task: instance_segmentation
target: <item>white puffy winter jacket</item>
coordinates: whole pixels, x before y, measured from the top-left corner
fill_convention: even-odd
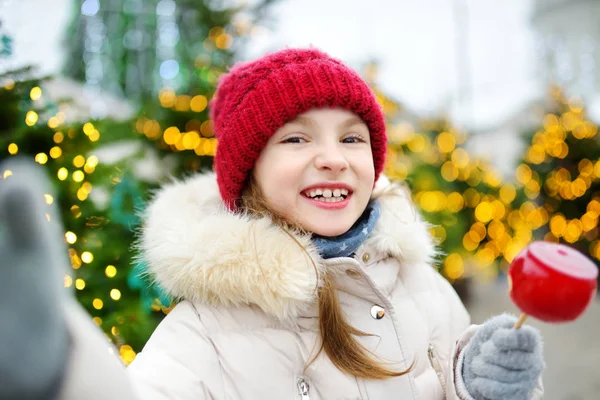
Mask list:
[[[146,211],[141,247],[152,274],[170,294],[182,300],[162,322],[126,372],[138,399],[217,400],[319,400],[350,399],[388,400],[427,399],[469,399],[460,375],[454,373],[460,350],[476,328],[469,328],[469,316],[452,288],[430,264],[435,251],[428,229],[405,194],[399,190],[381,196],[381,215],[375,230],[353,256],[322,260],[307,236],[295,236],[296,241],[265,219],[255,220],[229,213],[222,207],[214,174],[208,173],[170,184],[160,190]],[[373,335],[357,338],[367,349],[399,370],[405,370],[414,360],[414,368],[406,375],[385,380],[356,379],[339,371],[323,353],[309,367],[305,368],[319,346],[318,316],[316,302],[317,272],[331,274],[344,314],[353,327]],[[541,398],[541,388],[537,388],[534,398]]]

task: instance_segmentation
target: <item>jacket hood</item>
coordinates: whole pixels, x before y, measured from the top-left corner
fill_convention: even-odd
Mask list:
[[[138,245],[140,256],[146,263],[151,277],[173,298],[224,306],[250,304],[258,306],[266,313],[279,320],[289,320],[297,317],[315,302],[320,275],[326,272],[327,262],[320,257],[308,234],[289,233],[274,225],[269,218],[258,218],[229,212],[221,202],[215,173],[206,173],[166,184],[156,193],[144,212],[142,229]],[[375,192],[380,195],[381,215],[373,232],[363,245],[397,258],[400,262],[417,265],[431,262],[435,254],[435,247],[429,232],[429,225],[422,220],[405,190],[391,185],[385,177],[380,177]]]

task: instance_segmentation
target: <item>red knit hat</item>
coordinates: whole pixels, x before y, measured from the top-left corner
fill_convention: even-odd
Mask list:
[[[376,180],[383,169],[387,143],[384,116],[372,90],[358,74],[343,63],[316,49],[286,49],[265,56],[252,62],[236,63],[229,72],[221,77],[210,110],[218,143],[215,159],[215,166],[220,194],[226,206],[231,210],[235,210],[247,179],[261,151],[275,131],[298,115],[314,108],[340,107],[356,113],[369,126]]]

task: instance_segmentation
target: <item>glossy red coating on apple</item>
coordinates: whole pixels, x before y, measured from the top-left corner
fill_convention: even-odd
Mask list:
[[[594,262],[578,251],[566,245],[549,242],[537,241],[532,243],[527,247],[514,259],[509,268],[510,295],[515,304],[525,313],[546,322],[565,322],[574,320],[580,316],[588,306],[595,295],[597,286],[598,269]]]

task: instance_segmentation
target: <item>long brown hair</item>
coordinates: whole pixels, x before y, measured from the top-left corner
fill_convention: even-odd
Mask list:
[[[357,341],[356,336],[372,336],[353,327],[348,323],[341,309],[336,291],[329,275],[325,273],[321,276],[316,276],[320,284],[318,291],[319,324],[320,328],[321,345],[318,351],[307,364],[305,369],[313,363],[319,355],[323,351],[337,368],[342,371],[358,378],[380,380],[403,375],[409,372],[414,366],[414,361],[407,370],[398,372],[389,368],[370,351],[363,346]],[[315,263],[306,250],[290,231],[303,231],[296,222],[288,220],[272,212],[269,208],[265,197],[257,183],[251,175],[242,195],[240,203],[240,210],[245,213],[259,217],[268,217],[299,245],[310,259],[317,274],[318,270]]]

